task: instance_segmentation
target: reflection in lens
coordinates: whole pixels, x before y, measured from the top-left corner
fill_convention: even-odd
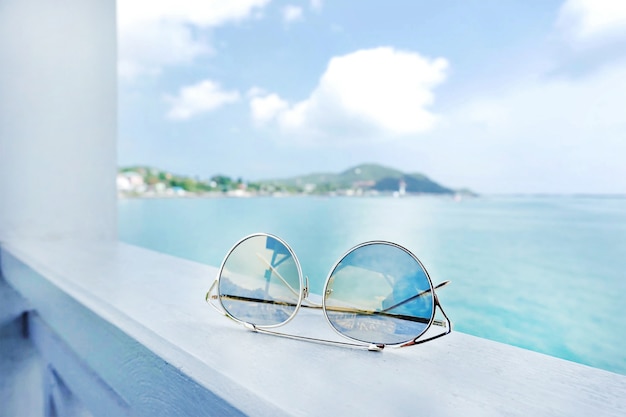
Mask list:
[[[231,251],[222,265],[219,280],[219,292],[220,300],[225,310],[233,317],[241,321],[260,326],[274,326],[287,322],[296,312],[301,292],[301,275],[298,263],[289,248],[278,239],[267,235],[253,235],[238,243]]]
[[[325,287],[324,300],[326,315],[331,325],[340,333],[354,339],[368,343],[385,344],[397,344],[406,342],[420,336],[427,328],[433,315],[434,307],[434,298],[430,281],[424,269],[414,256],[403,248],[386,242],[367,243],[352,250],[335,266],[328,279]]]

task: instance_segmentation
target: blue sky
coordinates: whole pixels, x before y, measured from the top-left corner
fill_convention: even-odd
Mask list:
[[[118,5],[119,58],[119,136],[118,159],[120,165],[150,165],[182,174],[206,178],[218,173],[253,181],[316,172],[338,172],[363,162],[379,163],[410,172],[420,172],[451,188],[467,187],[482,193],[626,193],[626,2],[611,0],[539,0],[377,1],[165,0],[119,0]]]

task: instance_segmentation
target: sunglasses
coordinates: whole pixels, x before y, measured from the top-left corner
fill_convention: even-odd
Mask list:
[[[308,278],[304,278],[298,259],[292,249],[281,239],[270,234],[258,233],[243,238],[232,247],[221,264],[218,275],[206,295],[205,300],[220,313],[254,331],[303,340],[365,348],[374,351],[382,350],[386,346],[401,347],[419,344],[451,333],[451,322],[441,307],[435,291],[450,282],[446,281],[434,287],[428,273],[418,258],[402,246],[387,241],[369,241],[353,247],[336,262],[326,279],[320,302],[313,302],[314,295],[309,296]],[[274,329],[293,320],[301,307],[322,310],[327,321],[338,334],[350,340],[345,342],[308,337],[279,332]],[[443,321],[435,318],[437,308],[442,313]]]

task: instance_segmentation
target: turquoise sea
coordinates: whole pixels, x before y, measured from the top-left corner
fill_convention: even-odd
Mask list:
[[[232,244],[247,234],[261,231],[278,235],[292,246],[310,280],[312,291],[319,293],[331,266],[343,253],[360,242],[377,239],[393,241],[406,247],[417,255],[427,268],[435,284],[450,279],[451,284],[439,291],[441,303],[453,322],[455,330],[525,348],[626,375],[626,197],[482,197],[459,200],[436,197],[279,197],[238,198],[124,199],[119,201],[119,235],[123,241],[218,267]],[[207,288],[214,278],[207,276]]]

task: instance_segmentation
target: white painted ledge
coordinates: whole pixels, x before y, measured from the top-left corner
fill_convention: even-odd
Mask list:
[[[456,332],[423,345],[377,353],[329,346],[252,333],[221,316],[204,303],[204,295],[216,273],[217,269],[121,243],[15,241],[3,244],[0,259],[6,281],[26,298],[35,311],[31,316],[31,336],[44,358],[55,366],[61,378],[94,415],[174,416],[179,415],[357,415],[504,416],[626,416],[626,377]],[[307,335],[329,331],[324,319],[309,314],[293,321],[293,328]],[[106,394],[93,399],[93,387]]]

